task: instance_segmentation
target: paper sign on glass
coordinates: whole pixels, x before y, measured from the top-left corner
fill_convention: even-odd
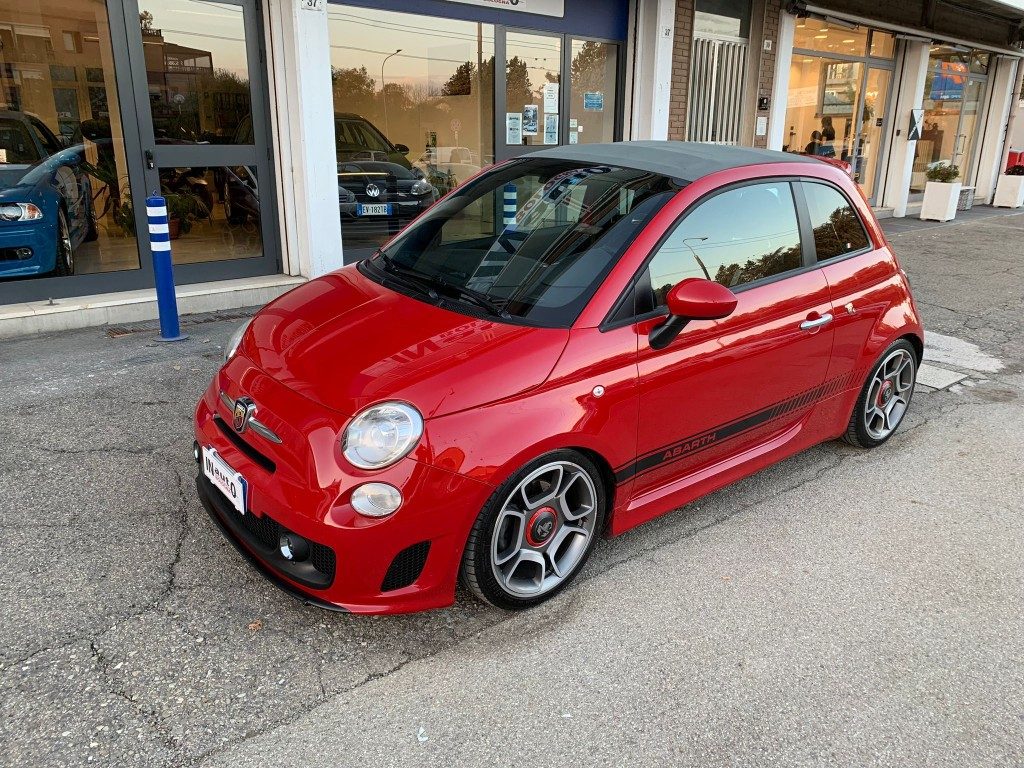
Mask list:
[[[604,96],[602,92],[585,92],[583,95],[583,106],[585,111],[603,111],[604,107]]]
[[[558,100],[559,88],[558,83],[545,83],[543,90],[543,106],[544,112],[558,112],[559,108]]]
[[[539,118],[539,109],[537,105],[533,104],[529,105],[524,105],[522,116],[522,135],[527,136],[534,136],[538,134]]]
[[[569,144],[578,144],[578,133],[575,131],[570,131],[569,136]]]
[[[506,113],[506,145],[522,145],[522,113],[516,112]]]
[[[559,118],[558,114],[546,114],[544,121],[544,130],[543,143],[546,145],[553,145],[558,144],[558,130]]]

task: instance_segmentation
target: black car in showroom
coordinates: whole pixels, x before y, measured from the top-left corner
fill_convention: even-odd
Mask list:
[[[394,163],[379,161],[347,161],[338,163],[338,185],[340,214],[348,232],[365,230],[367,234],[383,234],[396,232],[424,211],[439,198],[438,190],[428,181],[415,171]]]

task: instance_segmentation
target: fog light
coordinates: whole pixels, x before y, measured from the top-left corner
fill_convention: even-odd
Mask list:
[[[384,517],[393,513],[402,505],[402,497],[399,489],[384,483],[367,483],[356,488],[352,493],[351,504],[356,511],[365,516],[376,518]]]
[[[194,440],[193,451],[194,458],[197,463],[200,463],[201,455],[201,450],[198,442]]]
[[[309,556],[309,546],[307,541],[298,535],[290,533],[286,533],[281,536],[279,540],[279,550],[281,554],[286,560],[293,561],[304,561]]]
[[[28,260],[32,258],[33,253],[31,248],[27,247],[20,247],[15,250],[15,254],[18,260]]]

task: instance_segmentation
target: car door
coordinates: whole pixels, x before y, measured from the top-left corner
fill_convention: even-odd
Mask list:
[[[824,382],[829,363],[833,336],[828,285],[820,270],[812,266],[795,208],[793,187],[788,180],[764,180],[719,191],[690,209],[656,250],[640,277],[636,294],[640,316],[661,313],[661,317],[637,325],[641,333],[662,322],[667,291],[684,278],[705,277],[732,288],[739,302],[733,314],[719,321],[691,321],[670,345],[654,350],[645,338],[640,339],[638,354],[639,392],[638,458],[634,469],[636,497],[774,439],[786,440],[806,416]]]
[[[868,371],[857,371],[870,336],[877,327],[882,316],[893,304],[903,300],[904,292],[899,280],[897,263],[886,245],[876,249],[855,206],[841,189],[827,182],[804,180],[801,185],[813,238],[815,258],[829,284],[835,317],[834,328],[835,340],[828,380],[846,380],[849,387],[860,387]]]

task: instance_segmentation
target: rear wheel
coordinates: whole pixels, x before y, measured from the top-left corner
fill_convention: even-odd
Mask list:
[[[462,573],[465,583],[479,598],[500,608],[513,609],[530,607],[551,598],[576,577],[592,551],[606,515],[606,498],[599,471],[589,459],[573,451],[563,450],[541,457],[522,468],[498,488],[488,501],[472,529],[463,558]]]
[[[908,411],[916,380],[917,362],[914,347],[902,338],[890,346],[883,354],[869,376],[859,397],[844,438],[849,443],[860,448],[873,448],[887,441],[899,426]]]

